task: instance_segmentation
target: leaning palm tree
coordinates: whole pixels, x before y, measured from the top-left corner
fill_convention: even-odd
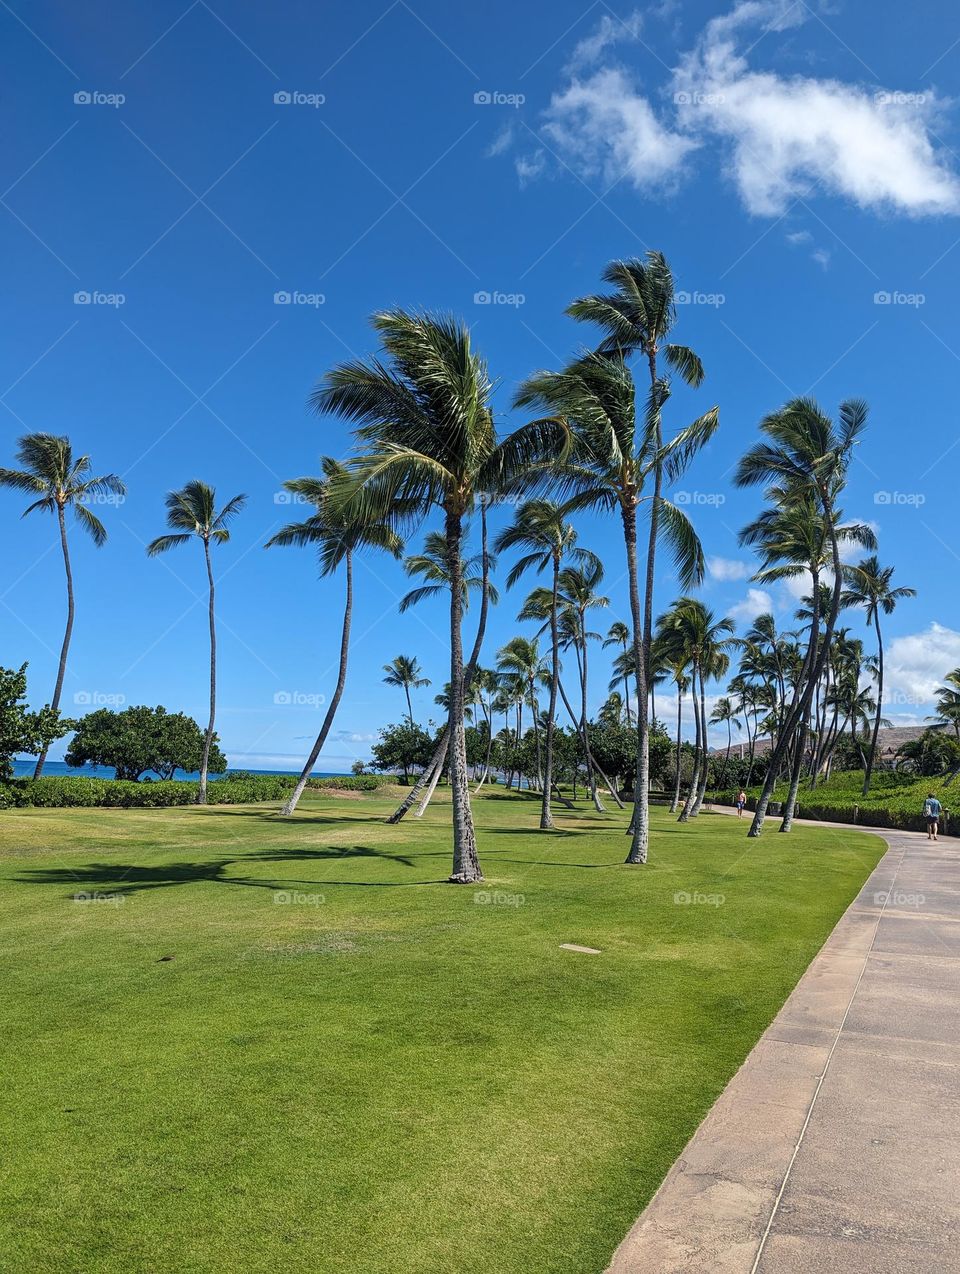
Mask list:
[[[338,483],[337,504],[363,520],[416,521],[435,509],[442,510],[448,558],[450,606],[450,707],[448,725],[454,850],[451,883],[469,883],[482,879],[469,796],[464,725],[464,666],[462,636],[462,563],[464,522],[479,501],[525,484],[538,460],[565,453],[569,431],[560,425],[527,426],[498,441],[490,404],[491,384],[485,363],[473,350],[468,326],[450,317],[414,314],[396,310],[375,314],[372,323],[381,341],[385,359],[355,360],[331,370],[311,397],[314,410],[355,422],[358,451],[347,478]]]
[[[867,621],[873,625],[877,642],[877,685],[876,710],[861,795],[866,796],[869,791],[875,759],[882,712],[884,680],[884,651],[879,614],[892,615],[899,601],[916,596],[916,590],[908,587],[892,587],[893,566],[881,567],[877,555],[872,555],[845,569],[847,587],[841,599],[841,605],[858,606],[865,608]]]
[[[209,756],[214,734],[216,707],[216,661],[215,587],[210,550],[212,544],[226,543],[231,536],[226,524],[245,507],[246,496],[242,494],[234,497],[217,512],[215,490],[202,481],[192,480],[179,490],[169,492],[166,498],[167,524],[175,533],[157,537],[147,547],[148,556],[156,556],[186,543],[195,536],[200,539],[203,547],[208,585],[208,607],[210,670],[209,716],[204,738],[199,781],[198,804],[206,804]]]
[[[555,483],[570,493],[567,509],[597,507],[620,514],[625,544],[638,698],[638,764],[628,863],[646,863],[649,843],[649,773],[647,683],[644,609],[641,604],[637,551],[638,519],[641,506],[656,505],[656,526],[673,551],[677,572],[685,588],[699,582],[703,574],[703,553],[698,539],[686,515],[660,495],[656,477],[664,471],[675,477],[713,433],[718,420],[715,407],[664,446],[661,440],[660,414],[670,392],[665,382],[659,380],[651,394],[644,421],[636,421],[634,380],[621,352],[586,354],[561,372],[538,372],[522,386],[515,404],[537,407],[549,414],[535,425],[564,422],[573,432],[573,455],[565,462],[559,457],[552,463]],[[645,487],[651,473],[655,476],[653,495]]]
[[[366,548],[377,548],[399,557],[404,546],[400,537],[382,521],[365,521],[345,518],[332,504],[330,493],[333,483],[344,476],[343,464],[325,456],[321,461],[322,477],[305,477],[286,481],[285,488],[314,504],[316,512],[305,520],[285,526],[268,541],[266,547],[293,545],[315,547],[318,553],[321,578],[333,574],[342,562],[345,567],[345,599],[339,656],[338,679],[319,732],[292,793],[280,811],[283,816],[293,815],[334,722],[346,681],[353,607],[353,559],[356,552]]]
[[[565,518],[563,509],[550,499],[537,498],[525,501],[517,508],[512,523],[502,531],[495,541],[495,550],[501,552],[515,547],[527,550],[512,568],[507,578],[508,588],[518,581],[529,568],[540,573],[549,568],[551,572],[549,619],[551,642],[551,665],[549,702],[545,731],[543,784],[540,823],[541,830],[548,830],[554,827],[551,805],[554,769],[554,738],[560,668],[559,653],[558,608],[559,582],[562,562],[570,556],[580,561],[597,560],[592,553],[576,546],[577,534],[574,528]]]
[[[760,546],[764,569],[756,577],[770,579],[811,572],[813,609],[809,639],[798,682],[768,760],[767,772],[748,835],[754,837],[761,833],[771,794],[788,749],[794,746],[801,760],[810,704],[828,656],[840,606],[843,585],[840,547],[844,537],[871,549],[876,542],[868,526],[843,527],[839,502],[854,448],[866,425],[868,407],[861,399],[842,402],[834,423],[811,398],[796,398],[765,418],[759,426],[765,437],[741,458],[733,480],[739,488],[764,484],[771,507],[748,528],[747,541]],[[819,636],[819,576],[828,562],[834,582],[822,640]],[[789,831],[800,770],[795,769],[780,831]]]
[[[604,650],[612,645],[619,645],[625,664],[631,640],[630,630],[627,624],[619,620],[612,623],[603,644]],[[630,705],[630,698],[628,674],[625,666],[623,672],[623,702],[626,714],[628,727],[632,725]]]
[[[410,689],[420,689],[431,685],[430,679],[422,676],[417,657],[399,655],[383,668],[386,675],[383,679],[384,683],[404,690],[407,704],[409,725],[414,726]]]
[[[124,496],[125,486],[116,474],[90,476],[90,457],[85,455],[74,458],[69,438],[45,433],[36,433],[19,438],[16,455],[20,469],[0,468],[0,485],[35,497],[22,516],[37,509],[56,514],[65,573],[67,598],[67,617],[54,691],[50,706],[52,713],[58,713],[75,615],[73,577],[67,537],[66,510],[72,508],[77,521],[99,548],[106,541],[106,528],[88,506],[92,499]],[[36,779],[42,775],[48,749],[45,744],[40,751],[34,773]]]

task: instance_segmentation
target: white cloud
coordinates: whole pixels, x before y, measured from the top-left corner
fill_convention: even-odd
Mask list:
[[[639,189],[661,188],[673,184],[678,176],[686,156],[700,145],[698,141],[682,135],[660,121],[647,99],[635,92],[628,76],[619,68],[604,68],[584,80],[575,79],[560,93],[553,96],[547,115],[545,130],[557,146],[587,175],[599,175],[608,183],[626,177]]]
[[[546,164],[546,154],[543,149],[539,149],[529,155],[517,157],[513,163],[518,176],[521,188],[539,177],[544,171]]]
[[[812,236],[809,231],[802,230],[795,232],[787,233],[785,236],[786,241],[792,245],[802,245],[812,243]]]
[[[761,589],[751,588],[747,590],[747,596],[741,601],[731,606],[727,612],[730,618],[743,622],[748,622],[754,620],[761,614],[774,611],[773,603],[769,593]]]
[[[818,264],[825,270],[828,268],[831,258],[831,253],[825,249],[817,249],[811,253],[811,259]]]
[[[485,152],[486,157],[496,157],[507,151],[513,143],[514,137],[514,127],[512,123],[506,123],[499,131]]]
[[[622,19],[614,15],[603,15],[596,29],[576,45],[568,65],[568,70],[573,71],[595,63],[611,47],[618,43],[638,39],[642,29],[643,17],[639,9]]]
[[[933,621],[925,631],[895,638],[888,647],[885,660],[885,700],[889,689],[892,702],[931,703],[946,673],[960,666],[960,633]]]
[[[749,563],[716,556],[706,558],[707,571],[710,577],[721,582],[741,581],[751,578],[755,568]]]
[[[857,84],[752,69],[737,43],[760,28],[775,32],[799,25],[810,15],[807,6],[782,0],[743,0],[727,14],[709,21],[692,50],[684,54],[667,88],[674,107],[659,111],[620,67],[602,66],[583,79],[576,76],[550,101],[546,129],[557,146],[584,174],[598,174],[608,181],[625,179],[644,192],[675,187],[695,150],[710,158],[718,154],[748,211],[760,216],[780,216],[797,197],[808,197],[818,188],[868,209],[920,216],[960,212],[960,183],[943,150],[934,145],[933,129],[946,104],[932,92],[872,91]],[[614,38],[612,21],[606,18],[596,33],[578,46],[575,58],[581,67],[600,58]]]

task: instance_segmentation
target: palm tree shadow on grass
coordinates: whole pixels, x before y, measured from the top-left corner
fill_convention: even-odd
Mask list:
[[[73,887],[72,898],[93,893],[106,897],[119,897],[141,892],[205,882],[217,884],[258,888],[273,892],[284,891],[293,885],[400,888],[439,884],[446,880],[412,882],[327,880],[313,881],[287,878],[275,881],[224,874],[231,865],[244,862],[269,862],[303,860],[348,860],[354,858],[376,858],[410,867],[416,866],[412,858],[384,853],[371,847],[354,846],[324,850],[278,851],[235,857],[223,857],[206,862],[185,862],[151,866],[133,864],[93,863],[83,867],[31,869],[17,877],[18,882],[37,885],[65,885]]]

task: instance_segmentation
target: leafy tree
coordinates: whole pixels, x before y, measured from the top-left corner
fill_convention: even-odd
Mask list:
[[[27,693],[26,662],[17,670],[0,667],[0,782],[8,782],[13,774],[13,758],[20,753],[31,755],[41,753],[45,755],[51,743],[74,728],[74,722],[60,718],[59,712],[48,706],[35,713],[29,712],[25,701]]]
[[[427,582],[408,592],[401,600],[399,607],[401,614],[424,599],[436,596],[449,588],[448,554],[445,535],[440,531],[432,530],[425,535],[423,547],[420,553],[411,555],[404,559],[404,571],[411,576],[419,576]],[[470,591],[483,589],[484,583],[483,553],[479,553],[461,561],[461,582],[464,611],[468,608]],[[498,601],[498,593],[496,588],[488,579],[486,587],[487,595],[494,604]],[[495,565],[492,555],[487,554],[487,572]]]
[[[293,545],[317,548],[321,578],[332,574],[342,562],[345,567],[345,599],[341,633],[337,682],[318,734],[293,791],[280,811],[281,816],[292,816],[333,725],[346,683],[353,605],[353,556],[362,548],[379,548],[399,558],[403,547],[402,539],[381,519],[366,518],[356,513],[349,515],[331,499],[332,484],[345,473],[340,462],[325,456],[321,462],[322,476],[293,479],[284,483],[286,489],[311,501],[315,507],[315,513],[303,521],[286,525],[268,541],[266,547]]]
[[[409,773],[412,768],[425,766],[429,763],[435,743],[433,736],[414,722],[406,721],[381,728],[379,741],[372,745],[371,753],[375,767],[383,772],[402,769],[404,783],[409,783]]]
[[[125,487],[119,476],[112,474],[90,477],[90,456],[74,457],[68,437],[37,433],[24,436],[18,441],[17,460],[22,467],[18,469],[0,468],[0,484],[35,497],[22,516],[38,510],[54,513],[57,517],[61,550],[65,572],[67,599],[67,617],[54,692],[50,706],[51,712],[58,713],[75,615],[74,587],[65,516],[67,508],[73,509],[75,519],[100,548],[108,536],[105,527],[87,505],[97,497],[123,496]],[[35,779],[41,776],[47,755],[48,746],[41,746],[34,774]]]
[[[195,536],[202,542],[208,585],[208,609],[210,678],[209,715],[200,767],[198,803],[205,804],[207,799],[207,780],[214,734],[216,707],[216,662],[215,586],[210,552],[211,544],[223,544],[231,538],[226,524],[241,511],[246,501],[246,495],[236,495],[217,511],[215,490],[203,481],[191,480],[181,489],[169,492],[166,498],[167,524],[175,533],[157,537],[147,546],[147,554],[152,557],[183,545]]]
[[[208,748],[205,734],[193,719],[181,713],[167,713],[163,707],[133,706],[120,711],[104,708],[90,713],[79,721],[65,757],[66,763],[74,768],[89,764],[115,768],[117,779],[137,781],[146,773],[156,773],[163,779],[172,779],[177,769],[189,772],[198,771],[205,756],[211,773],[223,773],[227,765],[215,735]]]

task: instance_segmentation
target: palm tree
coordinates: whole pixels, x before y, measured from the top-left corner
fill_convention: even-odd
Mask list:
[[[604,650],[612,645],[620,645],[624,663],[626,662],[631,639],[630,630],[627,624],[619,620],[612,623],[603,644]],[[630,706],[629,683],[626,668],[624,668],[622,680],[624,689],[623,701],[626,713],[628,727],[632,725]]]
[[[764,570],[757,579],[796,574],[803,544],[810,558],[806,566],[812,577],[813,614],[810,636],[800,678],[777,739],[769,757],[767,772],[748,835],[754,837],[761,833],[768,803],[788,747],[796,743],[801,762],[807,721],[813,691],[823,671],[841,603],[842,569],[840,554],[842,515],[838,506],[852,452],[865,427],[868,409],[862,400],[848,400],[840,405],[838,423],[834,423],[811,398],[796,398],[764,419],[760,427],[766,438],[741,457],[734,480],[737,487],[764,485],[773,507],[756,521],[747,541],[763,544]],[[824,559],[828,559],[835,582],[822,642],[819,638],[819,576]],[[873,548],[875,539],[868,527],[845,528],[847,538]],[[789,831],[799,775],[797,771],[781,826],[781,831]]]
[[[497,669],[502,681],[512,686],[515,695],[518,711],[517,735],[519,744],[522,737],[522,706],[525,701],[531,708],[535,746],[538,784],[544,787],[539,729],[539,707],[536,690],[538,685],[552,685],[553,680],[540,653],[538,640],[516,636],[497,652]]]
[[[209,717],[204,739],[199,781],[198,804],[206,804],[209,755],[214,733],[216,706],[216,653],[215,588],[210,551],[211,545],[225,543],[231,536],[226,524],[245,507],[246,496],[242,494],[234,497],[217,512],[215,490],[202,481],[192,480],[179,490],[169,492],[166,498],[167,524],[175,533],[157,537],[147,547],[148,556],[153,557],[185,544],[195,535],[203,545],[208,585],[208,610],[210,661]]]
[[[728,737],[720,786],[724,788],[729,764],[729,759],[732,742],[732,724],[736,725],[738,730],[742,730],[742,724],[737,715],[738,709],[734,703],[729,697],[723,696],[717,700],[709,723],[715,725],[726,724]]]
[[[429,678],[423,677],[416,657],[398,655],[390,664],[384,665],[384,671],[387,675],[383,679],[384,683],[404,690],[408,709],[408,720],[410,725],[414,726],[410,690],[428,687],[431,683]]]
[[[50,705],[51,713],[58,714],[75,614],[74,588],[66,525],[66,509],[71,507],[78,523],[90,535],[96,547],[101,547],[107,538],[106,528],[88,506],[89,501],[104,497],[123,497],[126,488],[119,477],[113,473],[90,477],[90,458],[86,455],[74,458],[69,438],[43,433],[24,435],[18,440],[16,456],[20,469],[0,468],[0,485],[35,497],[22,516],[41,510],[56,514],[65,573],[67,597],[67,617],[53,696]],[[34,773],[36,779],[42,775],[48,749],[46,745],[41,748]]]
[[[331,575],[342,562],[345,566],[345,600],[339,656],[338,680],[317,737],[293,791],[279,813],[284,816],[293,815],[334,722],[346,681],[353,603],[353,557],[356,552],[366,547],[381,549],[399,558],[404,544],[397,534],[382,521],[364,521],[348,518],[332,503],[331,492],[336,482],[343,480],[345,471],[341,462],[325,456],[321,462],[322,476],[293,479],[284,483],[285,488],[313,503],[316,511],[306,520],[286,525],[268,541],[266,547],[293,545],[315,547],[318,552],[321,578]]]
[[[486,752],[482,773],[474,792],[478,792],[489,777],[493,742],[493,714],[497,710],[496,695],[498,685],[496,673],[492,669],[477,668],[472,681],[472,692],[475,702],[479,704],[484,715],[488,730]]]
[[[373,317],[386,359],[356,360],[333,369],[312,395],[312,407],[356,423],[359,452],[347,480],[340,483],[336,502],[366,520],[398,519],[397,500],[406,503],[405,521],[421,518],[434,508],[442,509],[448,558],[450,605],[450,661],[449,764],[451,780],[454,853],[451,883],[470,883],[482,879],[470,802],[464,730],[464,667],[462,637],[462,549],[464,521],[480,499],[520,487],[535,464],[550,454],[563,456],[567,447],[567,429],[552,423],[520,429],[498,443],[490,402],[491,384],[485,363],[472,349],[469,328],[450,317],[412,314],[396,309]]]
[[[427,582],[409,591],[401,600],[399,607],[401,613],[425,599],[445,592],[449,587],[448,554],[445,536],[441,531],[432,530],[425,535],[423,547],[420,553],[411,555],[404,559],[404,571],[411,576],[419,576]],[[484,584],[483,553],[478,553],[463,561],[461,567],[463,605],[464,611],[468,608],[470,591],[482,589]],[[495,605],[499,598],[495,586],[488,581],[486,587],[489,598]],[[495,566],[492,556],[488,555],[488,570]]]
[[[893,566],[881,567],[877,555],[872,555],[845,569],[845,579],[848,586],[841,598],[841,605],[860,606],[865,609],[867,622],[873,624],[877,642],[877,694],[876,711],[861,796],[868,795],[874,765],[882,712],[884,673],[884,652],[879,614],[891,615],[899,601],[916,596],[916,590],[908,587],[892,587]]]
[[[645,482],[652,472],[655,478],[668,466],[670,474],[679,474],[692,456],[711,436],[718,420],[715,408],[665,445],[661,445],[660,412],[670,390],[661,380],[651,395],[644,422],[636,421],[634,380],[621,353],[596,353],[584,356],[561,372],[538,372],[522,386],[515,403],[520,407],[535,406],[550,414],[536,426],[564,423],[573,432],[573,453],[568,461],[554,460],[555,483],[571,492],[566,508],[598,507],[620,513],[626,553],[638,694],[638,752],[637,777],[628,863],[646,863],[649,843],[649,787],[647,689],[644,612],[641,608],[637,554],[638,514],[642,503],[656,503],[656,526],[672,547],[679,576],[686,587],[698,582],[703,576],[703,553],[693,528],[684,513],[655,492],[653,498],[645,492]]]
[[[565,557],[572,556],[582,561],[596,558],[587,551],[576,546],[577,532],[565,518],[563,509],[551,500],[538,498],[525,501],[517,508],[512,523],[501,532],[495,542],[495,550],[499,553],[512,548],[521,548],[527,550],[514,566],[507,577],[507,588],[512,587],[531,567],[540,573],[549,568],[551,572],[551,597],[549,611],[549,622],[551,637],[551,667],[549,704],[545,730],[544,771],[540,823],[541,830],[550,830],[554,826],[551,806],[554,766],[554,741],[559,673],[558,595],[561,564]]]

